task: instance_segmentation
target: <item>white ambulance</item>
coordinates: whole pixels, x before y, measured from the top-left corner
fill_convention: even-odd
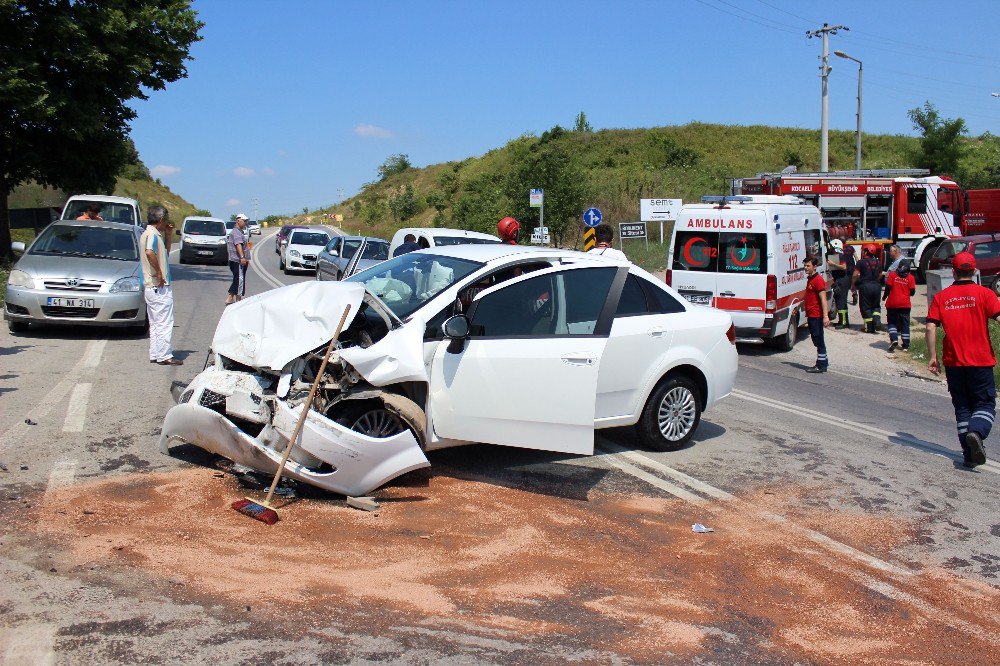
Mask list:
[[[818,268],[830,286],[826,267],[826,239],[819,210],[794,196],[755,195],[747,196],[703,197],[702,203],[683,205],[674,226],[665,280],[690,302],[724,310],[732,316],[738,338],[765,340],[784,350],[790,350],[797,339],[797,328],[806,324],[804,305],[806,274],[803,262],[808,254],[817,258]]]

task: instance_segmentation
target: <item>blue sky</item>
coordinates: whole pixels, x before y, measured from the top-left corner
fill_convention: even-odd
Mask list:
[[[880,0],[827,2],[773,0],[573,1],[359,2],[232,0],[198,0],[193,4],[204,22],[203,41],[193,47],[188,77],[138,103],[132,134],[144,161],[169,187],[196,205],[224,218],[243,209],[252,216],[256,199],[260,215],[290,213],[334,203],[376,177],[376,169],[390,154],[405,153],[418,166],[479,155],[525,133],[538,134],[556,124],[569,127],[582,109],[595,129],[648,127],[703,122],[818,128],[820,124],[819,40],[804,35],[825,23],[850,27],[829,39],[831,52],[839,48],[864,62],[864,131],[914,135],[905,111],[930,100],[945,117],[964,117],[973,135],[1000,130],[1000,59],[997,38],[1000,1],[949,2]],[[830,127],[855,129],[857,64],[831,55]]]

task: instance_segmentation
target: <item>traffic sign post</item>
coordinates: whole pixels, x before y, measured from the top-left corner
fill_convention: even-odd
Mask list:
[[[633,223],[619,223],[619,230],[620,248],[624,239],[635,239],[640,238],[644,239],[647,250],[648,244],[647,227],[645,222]]]
[[[548,227],[537,227],[532,234],[531,239],[531,244],[548,245],[550,242],[550,237]]]
[[[675,221],[682,205],[682,199],[640,199],[640,220],[644,222],[659,222],[660,226],[660,243],[664,243],[663,224],[664,221]]]
[[[537,233],[544,229],[545,231],[545,239],[544,244],[548,244],[548,231],[544,224],[544,191],[540,188],[534,188],[529,191],[529,207],[535,208],[536,207],[540,209],[539,225],[536,229],[536,233]],[[533,244],[536,241],[532,240]]]
[[[601,211],[595,207],[591,207],[585,211],[582,217],[585,225],[592,228],[597,227],[602,221],[603,217]]]

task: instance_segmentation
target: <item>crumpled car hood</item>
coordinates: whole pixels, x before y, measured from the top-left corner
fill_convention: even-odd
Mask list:
[[[227,307],[217,327],[211,347],[215,352],[240,363],[256,368],[265,368],[278,372],[292,360],[328,342],[333,337],[345,307],[350,304],[351,310],[344,328],[352,322],[366,293],[363,283],[307,281],[272,290],[243,300]]]

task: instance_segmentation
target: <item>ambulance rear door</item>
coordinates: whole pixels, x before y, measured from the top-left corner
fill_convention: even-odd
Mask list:
[[[715,304],[718,256],[718,242],[719,232],[685,226],[683,216],[675,229],[671,255],[672,285],[682,297],[694,304],[710,306]],[[700,222],[690,218],[687,222],[691,225]]]
[[[730,313],[737,329],[761,329],[765,322],[765,304],[767,277],[768,234],[764,231],[763,224],[758,224],[755,228],[720,232],[718,240],[717,291],[715,306]]]

